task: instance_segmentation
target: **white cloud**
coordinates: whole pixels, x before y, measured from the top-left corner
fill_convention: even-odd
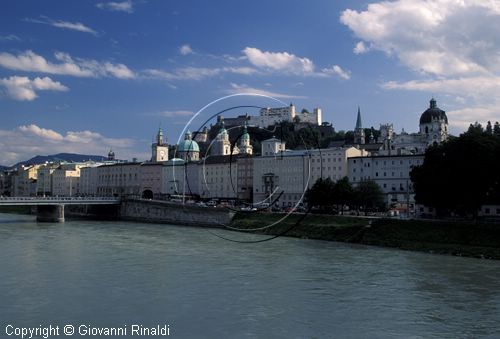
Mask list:
[[[17,36],[13,34],[11,34],[4,36],[0,36],[0,41],[21,41],[21,39]]]
[[[122,64],[113,64],[109,62],[102,63],[101,72],[104,74],[108,75],[113,76],[120,79],[130,79],[135,77],[135,75],[126,65]]]
[[[40,127],[35,124],[21,125],[12,130],[4,130],[0,129],[0,142],[2,149],[2,157],[3,165],[11,165],[17,162],[28,159],[36,155],[43,155],[61,153],[75,153],[97,155],[105,155],[111,147],[116,153],[118,158],[126,159],[132,157],[137,157],[142,160],[146,155],[142,153],[137,153],[132,149],[136,144],[135,140],[128,138],[111,138],[104,136],[99,133],[87,130],[81,131],[69,131],[62,133],[53,130]]]
[[[365,44],[369,44],[369,50],[377,50],[385,52],[389,57],[397,58],[401,64],[416,72],[417,79],[402,81],[388,81],[381,84],[384,89],[399,90],[423,91],[435,94],[443,93],[462,98],[461,102],[456,101],[461,107],[450,112],[450,124],[465,128],[473,121],[483,121],[486,117],[493,118],[494,107],[500,107],[500,99],[497,95],[500,89],[500,5],[498,1],[482,0],[463,1],[459,0],[440,0],[436,1],[418,0],[399,0],[372,3],[363,11],[348,9],[342,13],[340,20],[352,30],[356,36],[362,40],[355,48],[353,52],[366,53]]]
[[[369,48],[365,45],[363,41],[359,41],[354,48],[353,51],[356,54],[363,54],[369,51]]]
[[[262,51],[257,48],[250,47],[246,47],[243,52],[251,64],[257,67],[261,68],[287,72],[294,74],[310,74],[314,72],[314,64],[310,59],[297,57],[293,54],[286,52],[272,52]]]
[[[61,52],[55,52],[55,59],[61,63],[53,63],[48,61],[42,56],[38,55],[30,50],[28,50],[23,53],[16,55],[4,52],[0,54],[0,65],[7,69],[24,71],[29,72],[38,72],[52,74],[77,76],[78,77],[94,77],[109,76],[124,79],[134,78],[135,74],[124,64],[115,64],[108,62],[99,62],[95,60],[76,58],[72,58],[69,54]]]
[[[192,54],[193,52],[192,48],[187,44],[180,46],[179,49],[179,53],[183,55],[185,55]]]
[[[493,123],[500,120],[499,115],[500,111],[497,105],[493,106],[487,106],[464,108],[453,110],[446,112],[449,121],[449,125],[459,130],[466,130],[470,124],[478,121],[485,126],[487,121],[491,121]]]
[[[371,48],[380,50],[395,56],[405,65],[416,71],[434,75],[445,76],[467,75],[500,71],[500,6],[496,1],[482,0],[469,1],[451,0],[430,1],[422,0],[400,0],[389,2],[385,1],[368,5],[367,10],[359,12],[354,10],[348,9],[343,12],[340,20],[352,30],[362,40],[370,43]]]
[[[413,90],[431,92],[438,92],[462,96],[463,95],[473,98],[480,102],[484,98],[495,98],[500,89],[500,76],[477,76],[475,77],[468,77],[444,79],[414,80],[403,82],[390,81],[382,84],[383,87],[387,89],[394,89]]]
[[[187,110],[176,110],[172,111],[164,111],[159,113],[159,115],[166,117],[172,118],[173,117],[186,117],[193,116],[195,113],[191,111]]]
[[[336,75],[346,80],[350,79],[351,75],[349,74],[352,72],[344,70],[339,66],[337,65],[334,65],[330,68],[326,68],[321,71],[325,74],[329,74]]]
[[[113,11],[119,11],[129,13],[133,13],[134,11],[133,5],[132,1],[128,0],[130,1],[117,2],[113,2],[97,3],[96,5],[99,9],[103,9]]]
[[[24,20],[28,22],[44,24],[59,28],[71,30],[98,35],[96,31],[80,22],[71,22],[59,20],[53,20],[47,17],[42,16],[41,19],[28,18]]]
[[[169,80],[202,80],[202,79],[220,75],[224,73],[229,73],[246,75],[258,72],[254,69],[249,67],[225,67],[219,68],[191,67],[186,67],[182,68],[179,68],[172,71],[167,71],[156,69],[148,69],[143,72],[147,75],[151,77]]]
[[[230,86],[231,88],[224,91],[229,94],[250,93],[268,96],[276,98],[287,99],[304,99],[308,97],[297,95],[293,95],[274,92],[269,91],[248,86],[244,84],[238,85],[240,84],[231,83]]]
[[[55,81],[48,77],[42,77],[44,78],[37,77],[32,80],[28,77],[14,76],[10,76],[12,77],[0,79],[0,86],[5,88],[6,94],[9,97],[15,100],[24,101],[31,101],[37,98],[37,91],[68,91],[68,88],[59,82]]]
[[[74,30],[76,31],[90,33],[96,35],[97,33],[96,31],[83,24],[79,22],[74,23],[70,22],[61,21],[57,21],[52,23],[52,26],[65,29]]]

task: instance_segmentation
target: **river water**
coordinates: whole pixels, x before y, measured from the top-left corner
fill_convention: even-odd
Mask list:
[[[73,325],[78,335],[79,326],[86,328],[128,328],[128,338],[133,323],[150,328],[158,325],[167,326],[172,338],[500,338],[500,261],[436,255],[357,245],[281,237],[267,242],[248,244],[225,241],[209,232],[239,240],[261,239],[266,237],[225,231],[188,227],[121,222],[69,221],[63,224],[37,224],[32,216],[0,214],[0,338],[15,338],[6,334],[6,328],[39,327]],[[60,333],[49,338],[66,337]]]

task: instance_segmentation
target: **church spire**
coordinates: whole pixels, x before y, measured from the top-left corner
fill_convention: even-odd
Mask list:
[[[364,130],[362,126],[361,115],[360,111],[360,107],[358,106],[357,118],[356,122],[356,126],[354,132],[354,143],[357,144],[364,144],[365,142],[365,135]]]
[[[360,108],[358,105],[357,117],[355,129],[358,129],[362,128],[362,124],[361,117]]]

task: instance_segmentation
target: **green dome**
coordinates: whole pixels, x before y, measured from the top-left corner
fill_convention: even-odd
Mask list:
[[[196,141],[187,139],[189,140],[187,140],[181,141],[178,147],[178,152],[200,152],[199,147]]]

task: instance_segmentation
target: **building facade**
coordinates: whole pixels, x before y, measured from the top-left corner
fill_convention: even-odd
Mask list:
[[[410,177],[410,173],[413,167],[421,165],[424,159],[423,153],[417,155],[389,155],[385,156],[381,155],[348,158],[348,163],[349,173],[348,178],[353,185],[357,185],[364,180],[372,180],[378,184],[384,194],[385,204],[389,207],[399,208],[414,213],[415,203],[413,186]]]

